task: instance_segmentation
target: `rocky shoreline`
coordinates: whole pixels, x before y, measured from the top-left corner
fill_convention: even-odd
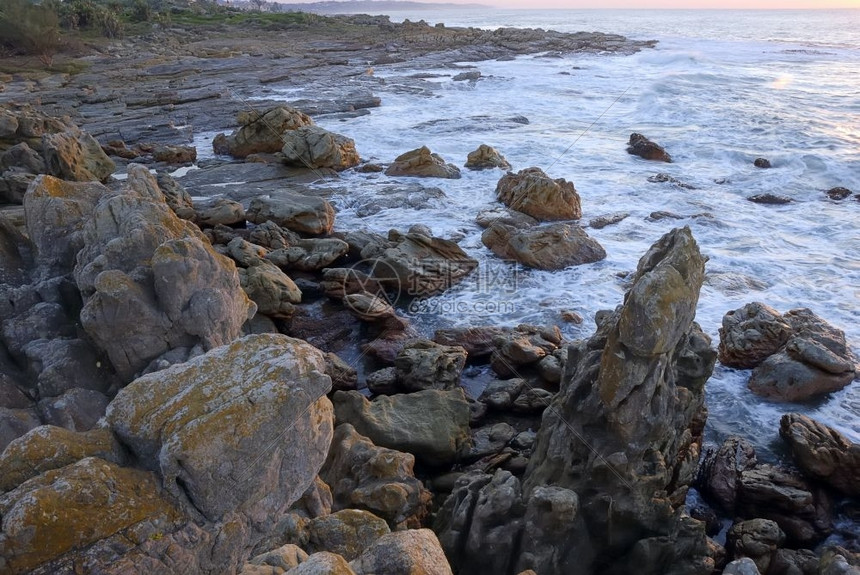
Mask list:
[[[726,313],[717,346],[695,323],[695,313],[707,263],[688,227],[671,230],[643,255],[618,308],[597,313],[593,336],[566,342],[557,326],[477,327],[441,330],[427,340],[397,310],[398,298],[439,294],[467,278],[479,264],[458,245],[421,224],[383,234],[340,228],[325,191],[304,184],[352,169],[431,179],[460,177],[460,170],[425,147],[406,152],[386,166],[363,162],[351,139],[316,126],[314,116],[363,113],[380,104],[374,67],[447,67],[456,82],[481,78],[456,63],[531,53],[630,52],[653,45],[609,35],[517,30],[488,31],[390,23],[385,17],[339,17],[315,29],[291,29],[288,42],[226,30],[168,30],[124,41],[91,58],[89,70],[73,77],[5,78],[0,111],[0,191],[9,205],[0,215],[2,314],[0,360],[0,573],[470,574],[475,573],[831,574],[859,572],[858,534],[840,533],[834,517],[855,513],[860,483],[860,446],[803,414],[784,415],[779,431],[794,463],[759,463],[752,445],[737,436],[712,449],[704,447],[705,385],[716,363],[752,370],[750,389],[777,401],[807,401],[853,383],[859,366],[841,332],[805,308],[782,313],[758,302]],[[572,183],[531,168],[499,176],[497,210],[476,215],[486,246],[499,256],[541,270],[598,262],[606,253],[579,225],[581,201]],[[174,178],[168,173],[197,161],[197,126],[215,133],[215,157]],[[511,169],[498,151],[483,145],[467,158],[466,169]],[[487,365],[495,377],[477,394],[463,389],[464,369]],[[651,159],[671,161],[662,147],[634,133],[630,152]],[[283,105],[260,94],[293,85],[317,97]],[[425,77],[403,77],[397,90],[427,90]],[[428,187],[414,190],[426,202]]]

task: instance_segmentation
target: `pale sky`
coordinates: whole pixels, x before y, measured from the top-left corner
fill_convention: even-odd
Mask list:
[[[860,0],[451,0],[416,0],[419,1],[461,3],[477,3],[502,8],[523,8],[527,9],[546,8],[571,9],[597,8],[608,9],[618,8],[635,9],[670,9],[674,8],[685,9],[819,9],[860,8]],[[290,3],[300,3],[313,2],[318,0],[280,0]]]

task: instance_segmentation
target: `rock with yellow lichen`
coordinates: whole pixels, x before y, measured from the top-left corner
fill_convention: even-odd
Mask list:
[[[89,457],[73,464],[46,472],[23,483],[16,488],[0,497],[0,515],[3,519],[0,537],[0,572],[14,574],[25,573],[44,563],[57,559],[65,554],[129,529],[140,523],[171,525],[180,520],[181,514],[175,506],[162,496],[155,476],[148,472],[121,467],[95,457]]]
[[[122,448],[108,429],[95,429],[85,432],[78,432],[50,425],[40,426],[11,442],[0,456],[0,492],[10,491],[29,479],[47,471],[60,468],[88,457],[96,457],[116,463],[122,463],[124,458]]]
[[[190,361],[139,378],[119,392],[105,415],[109,425],[140,461],[158,471],[165,489],[209,521],[217,521],[232,511],[276,517],[297,500],[313,481],[326,458],[332,435],[333,409],[326,395],[332,382],[325,372],[324,354],[303,341],[276,334],[250,335]]]

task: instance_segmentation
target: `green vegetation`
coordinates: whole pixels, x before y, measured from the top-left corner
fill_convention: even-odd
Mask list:
[[[35,5],[26,0],[5,0],[0,9],[0,38],[5,49],[28,54],[37,55],[46,67],[50,67],[60,44],[60,38],[59,19],[57,13],[47,6]]]
[[[62,53],[70,54],[81,51],[85,44],[98,43],[100,38],[120,38],[127,34],[145,34],[154,27],[196,28],[225,31],[233,27],[245,27],[267,31],[275,31],[319,26],[325,17],[309,13],[246,11],[218,4],[213,0],[44,0],[1,0],[0,5],[0,55],[36,56],[43,66],[54,70],[54,55]],[[6,63],[3,68],[16,67],[11,63]]]

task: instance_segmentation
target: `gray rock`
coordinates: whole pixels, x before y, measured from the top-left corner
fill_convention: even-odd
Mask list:
[[[788,345],[798,345],[790,349],[799,349],[798,357],[793,357],[786,351],[782,351],[769,357],[754,370],[747,385],[754,393],[772,400],[790,402],[800,402],[818,396],[840,390],[851,383],[856,377],[855,365],[847,361],[839,362],[840,358],[821,346],[797,342],[793,339]],[[836,369],[842,369],[838,373],[821,369],[809,361],[813,356],[825,356],[825,360],[832,365],[837,365]]]
[[[51,176],[38,176],[23,199],[28,235],[34,246],[40,262],[62,271],[70,271],[74,265],[76,253],[85,245],[84,227],[91,218],[98,201],[109,193],[108,188],[96,182],[66,182]]]
[[[331,132],[317,126],[305,126],[297,129],[284,132],[282,136],[283,146],[282,151],[285,163],[310,168],[329,168],[341,171],[360,164],[360,159],[353,140],[342,135]]]
[[[274,250],[267,254],[266,258],[282,268],[287,269],[294,269],[302,271],[317,271],[329,266],[349,251],[349,245],[344,241],[334,238],[326,238],[324,239],[304,239],[293,242],[290,247]]]
[[[227,255],[233,259],[239,266],[249,268],[265,262],[265,256],[269,253],[268,249],[245,240],[237,236],[230,239],[227,245]]]
[[[796,472],[770,465],[760,465],[752,469],[742,472],[740,477],[736,509],[739,517],[769,519],[777,523],[787,537],[788,546],[809,547],[820,541],[832,532],[832,520],[831,501],[821,489],[811,484]]]
[[[384,520],[367,511],[352,509],[345,509],[326,516],[316,518],[308,523],[309,539],[308,551],[312,553],[327,551],[339,555],[348,561],[355,559],[384,535],[391,532],[388,525]]]
[[[513,260],[536,269],[552,270],[599,261],[606,257],[606,252],[598,242],[592,238],[580,227],[564,223],[560,223],[533,227],[521,230],[495,222],[484,231],[481,238],[484,245],[501,258]]]
[[[601,315],[597,333],[589,340],[569,347],[568,365],[559,392],[545,412],[524,481],[526,494],[541,486],[562,487],[587,496],[583,515],[597,564],[644,573],[663,573],[662,565],[689,565],[685,573],[710,573],[703,525],[695,520],[688,524],[681,516],[687,490],[698,461],[705,382],[710,376],[716,356],[707,337],[693,321],[704,272],[704,260],[688,227],[667,233],[641,258],[623,306],[610,315]]]
[[[67,180],[88,182],[93,181],[106,182],[116,168],[115,164],[104,152],[101,147],[95,139],[75,126],[71,126],[64,131],[56,133],[43,135],[41,141],[42,151],[48,174]]]
[[[378,259],[378,263],[372,270],[371,277],[386,287],[406,293],[413,296],[423,296],[437,294],[460,282],[477,267],[477,261],[466,254],[455,242],[418,233],[402,234],[393,230],[389,234],[390,244],[376,254],[367,254],[362,249],[362,257],[372,257]]]
[[[524,379],[518,378],[514,378],[506,380],[493,380],[489,382],[478,399],[494,410],[503,411],[507,411],[512,405],[514,401],[520,394],[526,383]]]
[[[245,222],[245,212],[244,207],[240,203],[224,198],[218,198],[209,205],[196,209],[195,212],[194,221],[200,225],[212,227],[218,225],[224,225],[228,226],[243,223]]]
[[[122,193],[104,196],[83,226],[83,247],[78,253],[74,276],[85,300],[80,322],[98,347],[106,352],[121,378],[128,380],[153,359],[173,348],[201,344],[207,349],[231,341],[240,333],[242,324],[254,313],[256,307],[239,288],[239,277],[232,262],[214,251],[196,226],[177,217],[167,205],[154,177],[142,166],[130,165],[128,179]]]
[[[32,174],[41,174],[46,173],[47,169],[45,162],[40,154],[28,146],[26,142],[22,142],[13,146],[0,155],[0,172],[12,168],[17,168],[24,172]]]
[[[860,445],[854,443],[834,429],[801,414],[792,413],[782,416],[780,424],[780,435],[788,444],[796,462],[803,472],[809,476],[824,482],[848,496],[860,496]]]
[[[725,575],[760,575],[760,572],[756,566],[755,562],[751,559],[747,558],[742,558],[728,563],[722,572]]]
[[[516,430],[509,424],[503,422],[478,428],[472,432],[472,447],[464,458],[467,461],[473,461],[487,456],[496,454],[506,447],[516,434]]]
[[[31,430],[42,424],[34,408],[12,408],[0,407],[0,453],[14,440],[22,436]]]
[[[349,563],[342,556],[329,552],[320,552],[311,555],[304,561],[296,567],[290,570],[290,575],[357,575],[350,567]]]
[[[369,401],[358,392],[336,392],[332,398],[338,423],[350,423],[361,434],[366,436],[377,445],[414,454],[419,460],[430,465],[447,465],[456,460],[469,447],[469,408],[462,389],[446,391],[429,390],[391,396],[381,396]]]
[[[529,568],[538,573],[576,573],[581,571],[581,567],[589,563],[593,555],[577,494],[569,490],[555,487],[538,487],[532,494],[528,502],[524,520],[523,539],[520,557],[515,557],[517,570]]]
[[[260,224],[270,221],[277,225],[299,233],[317,235],[330,233],[334,225],[335,215],[333,207],[325,199],[285,192],[275,197],[266,196],[254,198],[251,202],[246,214],[247,219],[253,223]]]
[[[750,369],[757,366],[768,357],[778,351],[788,340],[793,329],[778,311],[762,303],[755,302],[746,305],[739,309],[728,312],[723,318],[720,330],[719,359],[725,365],[742,369]]]
[[[763,519],[754,519],[736,523],[728,530],[726,550],[733,557],[747,557],[752,559],[760,572],[768,572],[774,552],[785,542],[785,535],[774,521]]]
[[[367,375],[366,380],[367,387],[373,394],[378,395],[382,394],[387,395],[398,393],[398,380],[395,367],[391,366],[373,372]]]
[[[497,199],[510,208],[524,213],[541,221],[571,220],[581,218],[582,214],[580,198],[573,184],[561,178],[553,180],[539,168],[533,167],[522,170],[517,173],[508,173],[499,180],[496,189]]]
[[[266,261],[261,261],[257,264],[245,269],[238,270],[241,287],[252,301],[256,304],[258,312],[271,317],[288,319],[293,316],[295,309],[294,305],[300,303],[302,298],[302,293],[290,277],[273,264]]]
[[[35,340],[43,339],[72,338],[76,335],[74,325],[70,320],[64,308],[59,303],[42,301],[16,317],[5,319],[2,323],[2,337],[9,351],[16,356],[22,356],[27,345]]]
[[[376,543],[350,564],[356,575],[408,575],[413,574],[434,575],[453,575],[450,566],[435,534],[430,529],[415,529],[391,533],[383,536]]]
[[[701,464],[697,481],[697,487],[703,495],[729,515],[734,515],[741,473],[754,468],[757,463],[754,447],[745,439],[738,437],[728,437],[717,451],[709,450],[705,455]]]
[[[42,399],[38,404],[38,408],[42,421],[48,424],[76,431],[87,431],[95,427],[99,419],[103,416],[110,401],[108,397],[99,391],[88,389],[75,388],[67,391],[58,397]]]
[[[540,414],[551,404],[554,394],[547,390],[530,387],[520,393],[511,405],[510,410],[515,413],[530,415]]]
[[[4,373],[0,372],[0,408],[19,409],[25,409],[33,406],[33,402],[29,396],[23,391],[24,387],[17,383],[15,379]]]
[[[339,357],[337,354],[329,352],[325,354],[326,368],[326,373],[332,380],[332,389],[336,391],[339,390],[344,391],[356,389],[358,382],[358,377],[357,370],[351,365]]]
[[[461,374],[466,362],[467,354],[465,350],[458,346],[443,346],[428,340],[420,340],[404,346],[395,359],[395,365],[398,383],[399,387],[405,391],[410,392],[432,389],[453,389],[459,387]]]
[[[494,371],[501,377],[506,378],[518,376],[518,371],[521,367],[535,364],[558,349],[562,341],[561,331],[555,326],[542,327],[522,324],[510,332],[496,338],[494,344],[496,348],[491,357],[491,365]]]
[[[255,508],[275,517],[301,496],[322,466],[332,437],[332,410],[326,395],[331,386],[322,352],[304,342],[275,334],[248,336],[185,363],[139,378],[122,390],[110,405],[105,419],[120,439],[143,462],[158,468],[166,490],[213,522],[238,509],[253,513]]]
[[[496,223],[502,224],[513,227],[517,229],[526,229],[538,225],[539,221],[535,218],[519,211],[501,207],[495,207],[480,211],[476,217],[476,222],[480,227],[485,229]]]
[[[194,208],[192,199],[189,193],[171,176],[164,172],[157,173],[157,183],[165,198],[166,203],[180,219],[193,220],[195,216]]]
[[[48,470],[59,469],[88,457],[96,457],[119,464],[123,463],[125,459],[122,448],[110,431],[105,429],[97,429],[85,432],[77,432],[50,425],[36,427],[10,443],[0,455],[0,492],[8,492],[30,479]]]
[[[88,342],[81,339],[38,339],[26,345],[23,351],[28,363],[30,373],[42,398],[53,398],[75,388],[92,390],[105,393],[117,382],[115,376]]]
[[[296,545],[292,544],[287,544],[278,548],[258,555],[252,558],[245,565],[239,575],[281,575],[274,570],[279,569],[283,572],[288,571],[308,559],[308,554]],[[264,571],[256,571],[251,567],[270,567],[275,568]]]
[[[457,480],[451,495],[447,498],[434,523],[434,529],[439,535],[439,540],[454,568],[463,573],[509,573],[516,558],[511,556],[523,526],[524,507],[521,488],[519,480],[506,471],[499,470],[493,475],[478,473],[468,473]]]
[[[495,349],[494,340],[497,336],[503,335],[511,330],[506,328],[490,326],[457,328],[448,328],[436,330],[432,340],[439,344],[449,346],[460,346],[466,350],[468,357],[475,359],[490,356]]]
[[[284,249],[300,239],[298,235],[294,232],[284,228],[271,221],[266,221],[254,226],[249,235],[249,240],[253,243],[271,250]]]
[[[313,120],[308,116],[295,109],[288,106],[281,105],[268,109],[261,113],[255,111],[247,112],[242,112],[238,115],[237,120],[241,127],[228,137],[220,133],[213,141],[214,150],[218,154],[228,154],[238,158],[243,158],[254,153],[268,153],[279,152],[284,146],[282,137],[285,132],[307,126],[313,125]]]
[[[370,439],[361,435],[349,424],[341,424],[336,427],[327,459],[319,474],[332,487],[333,509],[362,509],[367,510],[384,519],[393,527],[404,525],[418,526],[429,510],[431,495],[415,477],[413,469],[415,458],[410,454],[374,445]]]

